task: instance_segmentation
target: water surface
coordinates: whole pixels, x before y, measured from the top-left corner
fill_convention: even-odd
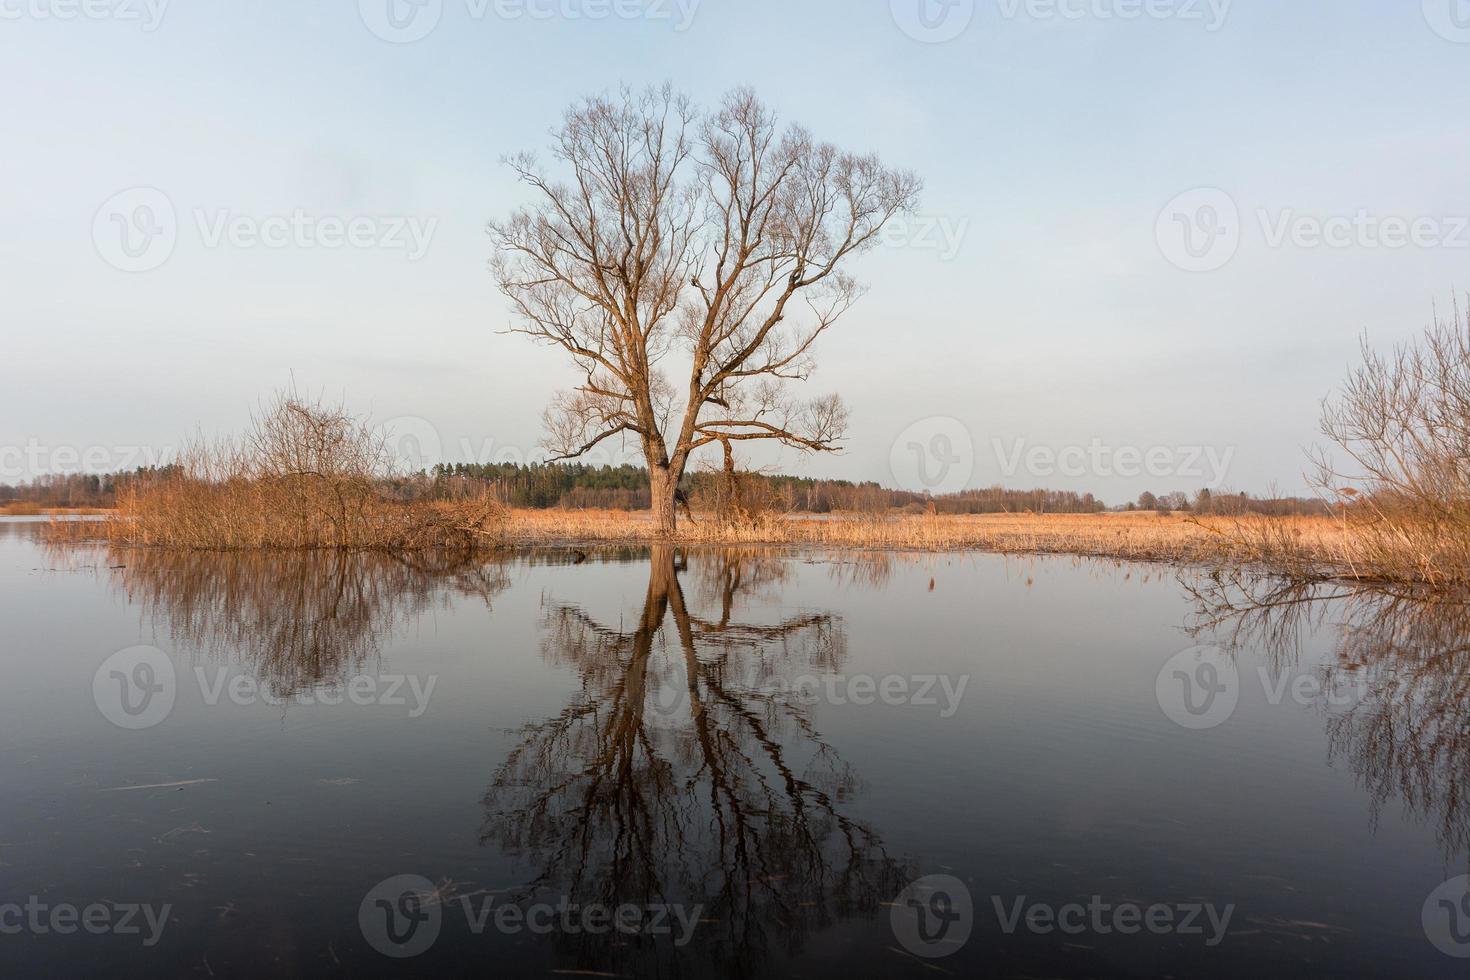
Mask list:
[[[197,555],[44,548],[31,522],[0,522],[0,596],[6,681],[0,691],[0,971],[4,976],[936,976],[1442,976],[1463,975],[1457,877],[1469,871],[1470,683],[1459,613],[1368,596],[1263,594],[1274,606],[1229,616],[1213,583],[1157,567],[976,556],[843,555],[763,550],[553,549],[464,562],[373,557]]]

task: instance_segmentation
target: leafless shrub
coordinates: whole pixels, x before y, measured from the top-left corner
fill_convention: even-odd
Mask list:
[[[703,465],[691,497],[691,506],[705,513],[723,529],[730,530],[766,528],[795,509],[790,491],[784,493],[759,473],[740,469],[731,445],[726,441],[723,445],[723,466],[710,462]]]
[[[115,515],[95,528],[57,524],[53,536],[62,539],[97,533],[121,544],[211,550],[264,549],[373,549],[405,551],[435,548],[474,548],[496,539],[508,513],[492,496],[438,503],[407,504],[386,499],[382,488],[393,470],[381,435],[343,408],[288,391],[279,394],[256,412],[244,437],[210,442],[199,439],[181,453],[177,464],[150,478],[130,482],[119,491]]]
[[[1421,338],[1384,355],[1362,344],[1363,363],[1350,376],[1339,396],[1324,403],[1322,430],[1347,456],[1342,465],[1323,452],[1316,455],[1319,487],[1337,503],[1340,516],[1350,534],[1343,561],[1353,577],[1420,582],[1443,587],[1470,585],[1470,315],[1463,316],[1457,304],[1450,319],[1436,316]]]

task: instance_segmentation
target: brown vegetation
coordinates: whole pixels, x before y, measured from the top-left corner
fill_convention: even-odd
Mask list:
[[[1345,464],[1319,454],[1319,487],[1340,502],[1350,544],[1341,562],[1355,577],[1418,582],[1440,588],[1470,586],[1470,310],[1462,320],[1458,308],[1450,320],[1436,317],[1417,342],[1401,346],[1384,356],[1362,343],[1363,363],[1350,376],[1341,393],[1324,405],[1322,429],[1347,458]]]
[[[55,538],[102,537],[119,544],[201,550],[320,549],[411,551],[435,548],[472,548],[496,540],[506,511],[498,501],[485,497],[412,506],[386,499],[379,490],[391,467],[381,436],[340,408],[282,393],[256,414],[244,438],[190,446],[176,464],[149,477],[130,481],[118,490],[116,509],[100,522],[59,522],[52,528]]]
[[[797,544],[853,548],[943,551],[956,550],[1093,555],[1138,560],[1213,562],[1225,560],[1254,561],[1256,525],[1233,519],[1208,519],[1140,512],[1075,515],[887,515],[849,514],[815,517],[767,513],[750,522],[720,522],[711,514],[695,512],[696,521],[682,523],[676,539],[683,543],[737,544],[744,543]],[[618,511],[514,510],[503,530],[507,540],[515,543],[588,542],[643,542],[655,537],[656,529],[649,514]],[[1329,518],[1255,518],[1301,548],[1330,560],[1342,550],[1342,526]]]

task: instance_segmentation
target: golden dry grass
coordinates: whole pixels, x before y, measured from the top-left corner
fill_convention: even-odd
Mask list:
[[[55,519],[47,526],[47,538],[56,544],[101,541],[132,547],[153,547],[188,551],[283,551],[328,549],[366,551],[472,550],[502,543],[507,508],[490,498],[405,505],[367,496],[354,502],[347,521],[311,506],[310,496],[260,482],[236,481],[218,486],[177,478],[120,494],[117,509],[102,513],[99,521]]]
[[[1327,518],[1194,518],[1150,513],[1074,515],[999,514],[984,515],[831,515],[821,518],[800,515],[771,518],[744,525],[722,525],[706,517],[679,522],[679,541],[686,543],[766,543],[925,551],[976,550],[1009,553],[1046,553],[1102,556],[1140,560],[1213,562],[1259,558],[1262,528],[1268,528],[1280,541],[1335,562],[1345,546],[1345,534],[1340,524]],[[516,543],[603,541],[639,542],[653,538],[654,528],[648,514],[616,511],[513,510],[504,533]]]
[[[1056,554],[1204,565],[1219,568],[1255,568],[1300,579],[1344,578],[1450,586],[1462,581],[1412,538],[1391,538],[1355,523],[1327,517],[1199,517],[1134,512],[1081,515],[996,514],[984,515],[835,514],[819,518],[808,515],[769,516],[740,524],[722,523],[705,514],[680,521],[676,543],[721,545],[766,544],[916,552],[979,551],[1009,554]],[[650,513],[603,510],[519,510],[465,516],[476,502],[379,505],[373,512],[395,516],[369,522],[376,530],[352,547],[406,548],[410,537],[423,538],[412,547],[433,547],[449,539],[476,546],[602,543],[642,544],[657,538]],[[55,521],[51,526],[53,541],[110,539],[113,543],[218,550],[261,548],[251,535],[218,537],[219,516],[209,519],[210,533],[196,542],[185,533],[189,525],[170,526],[180,513],[171,507],[145,520],[124,510],[98,522]],[[403,536],[404,527],[436,529],[434,534]]]
[[[32,516],[55,515],[96,516],[107,513],[107,509],[94,507],[51,507],[27,501],[14,501],[0,506],[0,516]]]

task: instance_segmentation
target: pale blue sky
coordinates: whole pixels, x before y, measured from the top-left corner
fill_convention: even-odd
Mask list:
[[[1093,489],[1109,501],[1219,482],[1236,489],[1301,488],[1302,447],[1315,441],[1318,404],[1353,361],[1360,331],[1383,345],[1408,337],[1470,280],[1469,211],[1470,5],[1458,0],[1236,0],[1223,10],[1205,0],[976,0],[972,22],[944,44],[909,36],[916,0],[687,0],[656,1],[652,17],[503,18],[477,0],[443,0],[435,28],[415,43],[388,43],[368,28],[390,0],[174,0],[153,25],[146,0],[88,0],[97,16],[57,19],[82,0],[0,0],[0,219],[0,479],[15,477],[15,460],[67,469],[70,448],[168,447],[197,425],[212,433],[238,429],[259,394],[290,381],[330,392],[379,420],[410,417],[450,461],[538,446],[542,405],[573,376],[556,354],[499,332],[509,316],[487,273],[484,222],[525,199],[498,162],[503,153],[540,146],[564,105],[590,91],[669,80],[704,102],[744,83],[822,137],[916,171],[926,180],[922,214],[956,239],[895,240],[860,261],[870,294],[824,342],[812,392],[844,391],[853,411],[846,455],[805,461],[790,452],[767,459],[786,471],[892,482],[891,449],[958,421],[973,445],[969,483]],[[1169,202],[1194,188],[1220,188],[1240,211],[1238,248],[1220,268],[1190,273],[1171,262]],[[177,245],[156,269],[120,272],[105,202],[139,186],[161,190],[176,214]],[[375,217],[370,248],[209,242],[219,218],[243,216],[249,226],[299,209],[316,218]],[[1223,477],[1195,476],[1181,453],[1160,477],[1133,472],[1116,450],[1199,446],[1230,462]],[[1078,473],[1006,465],[1023,447],[1100,447]],[[1356,218],[1347,247],[1316,246],[1294,218]],[[379,243],[395,216],[430,234],[422,258]],[[1373,248],[1383,218],[1421,222],[1419,244]],[[924,0],[942,28],[959,29],[968,10]],[[543,0],[544,4],[596,14],[599,0]],[[1168,16],[1102,17],[1135,9]]]

